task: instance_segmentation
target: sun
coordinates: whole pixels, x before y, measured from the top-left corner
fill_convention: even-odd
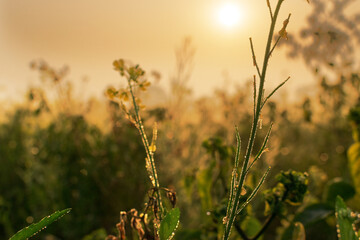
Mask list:
[[[240,8],[239,5],[229,2],[220,7],[218,11],[218,19],[220,24],[228,28],[231,28],[239,24],[243,14],[242,13]]]

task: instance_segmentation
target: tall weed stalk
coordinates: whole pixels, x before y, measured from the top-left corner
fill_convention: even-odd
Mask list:
[[[163,205],[161,200],[161,196],[159,192],[160,187],[155,164],[154,157],[154,153],[156,150],[157,128],[155,123],[153,130],[153,136],[151,146],[149,143],[140,114],[140,108],[144,107],[141,103],[140,99],[135,96],[135,88],[145,91],[150,84],[147,80],[143,78],[145,71],[141,69],[138,65],[129,67],[125,64],[124,60],[120,59],[121,60],[114,61],[113,65],[115,70],[119,71],[120,75],[126,77],[128,85],[126,89],[124,89],[117,91],[114,89],[108,89],[108,95],[112,98],[117,97],[121,99],[120,103],[123,110],[130,121],[135,125],[139,132],[146,152],[146,167],[154,190],[154,194],[156,198],[157,204],[159,204],[160,215],[159,220],[161,220],[163,212]],[[127,109],[125,102],[130,101],[133,107],[133,114]]]
[[[266,177],[270,169],[270,166],[263,175],[260,181],[248,198],[241,206],[240,203],[240,197],[245,194],[244,183],[247,175],[251,168],[266,150],[266,146],[270,135],[272,124],[270,126],[265,138],[262,146],[252,161],[250,161],[258,128],[261,128],[261,112],[266,102],[289,78],[284,81],[269,94],[265,98],[264,87],[269,60],[275,48],[281,39],[282,38],[287,39],[287,35],[286,28],[289,22],[290,16],[283,22],[283,26],[275,42],[273,44],[274,31],[276,23],[283,0],[278,0],[274,13],[269,0],[267,0],[267,5],[269,10],[271,21],[270,30],[268,36],[262,69],[261,71],[257,62],[252,40],[250,37],[250,43],[253,59],[253,63],[256,68],[259,79],[259,87],[256,86],[256,77],[254,74],[254,114],[251,131],[240,175],[238,175],[238,171],[241,146],[240,136],[236,129],[236,135],[238,143],[233,172],[232,173],[230,189],[230,194],[227,206],[227,213],[223,220],[225,227],[223,238],[225,240],[229,239],[236,216],[246,207],[258,192]],[[258,238],[264,231],[260,231],[254,239]],[[268,226],[264,226],[264,229]]]
[[[140,114],[140,110],[143,106],[140,99],[136,97],[136,91],[140,90],[144,92],[150,84],[145,78],[145,71],[141,69],[138,65],[134,66],[129,66],[121,59],[113,62],[114,69],[127,79],[127,88],[118,90],[111,88],[107,89],[107,94],[111,100],[117,100],[127,117],[135,126],[138,130],[142,140],[146,152],[145,165],[153,188],[149,192],[149,200],[145,205],[145,209],[139,215],[137,210],[133,209],[128,212],[122,212],[120,215],[120,223],[116,226],[118,227],[119,237],[115,239],[125,239],[125,223],[129,213],[131,217],[131,227],[138,232],[139,239],[171,239],[179,222],[180,212],[178,208],[174,208],[176,203],[176,196],[174,191],[166,188],[160,187],[154,158],[154,154],[156,150],[157,130],[156,122],[154,125],[151,145],[149,143]],[[165,191],[166,195],[174,209],[168,212],[164,207],[160,191]],[[154,228],[154,232],[152,235],[148,226],[148,219],[147,212],[152,210]],[[113,236],[109,236],[108,239],[114,239]]]

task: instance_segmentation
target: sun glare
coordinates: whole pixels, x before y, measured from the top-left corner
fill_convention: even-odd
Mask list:
[[[237,4],[233,3],[227,3],[223,5],[222,5],[219,10],[218,13],[218,19],[221,24],[226,27],[230,28],[235,26],[238,25],[241,19],[242,15],[240,8]]]

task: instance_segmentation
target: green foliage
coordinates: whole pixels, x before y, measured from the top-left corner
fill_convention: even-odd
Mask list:
[[[261,222],[257,219],[258,218],[248,216],[242,221],[241,226],[242,230],[243,229],[246,236],[253,237],[261,230],[262,226]],[[263,238],[261,237],[257,239],[261,239],[260,240]]]
[[[172,239],[175,233],[174,233],[179,224],[180,215],[180,211],[179,208],[173,208],[173,209],[169,211],[161,222],[159,230],[159,234],[160,240],[168,240]]]
[[[197,181],[198,193],[200,197],[201,201],[202,207],[206,212],[207,209],[211,209],[212,205],[212,198],[211,193],[213,185],[213,172],[216,165],[215,161],[212,161],[207,168],[200,171],[199,172],[197,176]]]
[[[336,212],[338,235],[339,239],[344,240],[358,240],[359,238],[355,229],[355,220],[357,220],[357,214],[352,213],[352,211],[348,208],[347,207],[344,201],[339,195],[336,199],[336,203],[335,208]]]
[[[355,142],[351,145],[347,152],[348,162],[349,168],[356,192],[357,197],[359,200],[360,192],[360,138],[359,140],[360,132],[360,111],[359,102],[355,107],[351,108],[348,115],[348,119],[349,119],[352,126],[353,138]]]
[[[107,233],[105,229],[101,228],[99,229],[98,229],[94,231],[82,238],[82,240],[102,240],[106,238],[107,237]]]
[[[327,239],[336,239],[334,225],[332,225],[335,209],[335,203],[333,198],[334,194],[336,196],[342,195],[348,199],[350,199],[354,194],[354,188],[345,181],[340,178],[336,178],[328,182],[327,187],[325,187],[322,198],[317,202],[308,204],[302,209],[296,213],[292,219],[290,224],[285,230],[282,236],[282,239],[289,239],[293,232],[295,228],[295,223],[298,222],[304,226],[306,234],[307,239],[311,238],[315,238],[324,237]],[[319,235],[319,229],[325,230]]]
[[[314,73],[318,83],[315,95],[303,95],[292,102],[285,97],[268,100],[281,85],[268,93],[257,88],[265,76],[256,65],[260,81],[254,81],[255,93],[252,97],[253,83],[236,88],[232,93],[219,89],[211,96],[195,100],[191,98],[189,89],[186,85],[190,75],[188,71],[183,75],[180,68],[191,69],[185,62],[192,60],[193,50],[185,43],[184,55],[178,50],[176,75],[172,81],[172,90],[169,103],[161,104],[142,113],[144,130],[139,139],[139,131],[124,118],[123,114],[136,122],[136,113],[142,106],[138,98],[131,99],[132,95],[129,87],[118,90],[111,88],[107,92],[109,96],[127,103],[111,101],[108,105],[100,105],[101,113],[96,113],[96,119],[107,127],[101,128],[93,124],[86,111],[78,111],[69,87],[63,86],[66,70],[53,70],[44,62],[34,63],[33,68],[40,70],[40,78],[51,81],[57,90],[64,90],[59,98],[52,102],[47,101],[45,89],[31,89],[24,104],[11,110],[0,124],[0,238],[5,239],[14,234],[16,230],[57,209],[72,207],[72,214],[53,225],[37,236],[42,240],[49,234],[58,239],[104,239],[108,232],[116,232],[117,213],[124,209],[142,209],[144,201],[148,201],[143,215],[131,210],[126,213],[126,238],[135,240],[140,233],[154,238],[154,228],[145,221],[154,218],[154,191],[168,191],[156,185],[146,194],[153,182],[149,180],[149,176],[156,176],[152,170],[148,171],[144,168],[144,156],[156,150],[156,166],[163,185],[174,187],[178,193],[177,204],[181,210],[183,221],[174,239],[218,240],[224,232],[226,217],[234,204],[227,204],[227,195],[234,200],[239,192],[238,204],[231,237],[274,239],[303,239],[305,234],[307,239],[336,239],[335,206],[337,194],[347,201],[350,207],[359,211],[358,200],[353,199],[354,187],[349,184],[351,177],[358,195],[360,183],[359,106],[354,103],[358,98],[359,74],[347,66],[332,60],[343,59],[323,54],[323,50],[334,49],[336,55],[355,57],[349,53],[343,54],[344,49],[351,49],[352,44],[336,42],[354,39],[346,27],[344,33],[327,22],[342,18],[322,17],[330,12],[320,9],[326,0],[313,2],[314,10],[311,17],[318,25],[311,23],[301,36],[311,41],[300,41],[296,47]],[[113,66],[123,75],[128,77],[135,94],[149,87],[148,76],[138,65],[129,67],[119,59]],[[157,146],[150,143],[143,145],[143,141],[154,121],[158,121],[159,131]],[[241,172],[242,159],[247,160],[251,170],[247,167],[243,185],[236,188]],[[234,125],[238,126],[243,142],[253,141],[250,148],[240,147],[239,136],[233,134]],[[250,102],[254,97],[260,99],[258,108],[253,109]],[[275,123],[268,143],[270,133],[259,129],[271,126],[271,121]],[[257,109],[262,113],[252,126],[253,116]],[[332,38],[332,42],[325,40],[330,37],[329,26],[333,36],[350,36],[343,38]],[[255,193],[266,188],[265,193],[254,199]],[[351,124],[355,142],[352,146],[351,131],[348,120]],[[272,165],[272,170],[266,180],[267,173],[268,165]],[[335,76],[329,76],[323,69],[330,70]],[[286,29],[282,28],[281,35],[286,38]],[[234,153],[236,170],[232,170]],[[297,172],[280,170],[296,168]],[[135,107],[125,100],[133,100]],[[341,11],[336,11],[336,16],[341,17]],[[165,201],[164,206],[170,208],[169,202]],[[255,125],[257,137],[253,136]],[[237,153],[234,148],[238,140]],[[309,172],[308,178],[302,172]],[[264,199],[266,214],[264,218]]]
[[[356,143],[352,144],[348,150],[349,167],[352,177],[355,187],[357,194],[360,194],[360,142],[354,142]]]
[[[10,238],[10,240],[23,240],[27,239],[31,237],[39,232],[44,229],[52,223],[67,214],[71,211],[70,207],[69,209],[65,209],[61,211],[57,211],[49,216],[45,217],[37,223],[32,224],[29,226],[17,232],[15,235]]]
[[[34,116],[27,110],[20,109],[10,116],[8,120],[0,125],[0,141],[8,144],[0,144],[0,152],[3,166],[0,170],[0,226],[0,238],[5,238],[14,234],[17,227],[24,227],[25,219],[39,218],[59,208],[72,207],[72,214],[55,225],[50,226],[48,231],[57,236],[69,239],[81,237],[96,229],[102,222],[104,227],[110,228],[113,224],[113,211],[119,211],[125,206],[129,208],[141,206],[145,193],[145,183],[146,177],[141,157],[144,153],[138,140],[135,129],[120,127],[125,125],[123,120],[117,116],[113,116],[113,132],[107,133],[92,125],[82,116],[71,116],[60,115],[45,127],[35,124],[41,119],[42,115]],[[138,188],[127,185],[127,181],[133,182]],[[119,201],[112,201],[116,197]],[[40,233],[41,238],[45,233]],[[9,190],[8,186],[13,186]]]
[[[326,191],[324,191],[325,196],[324,197],[325,203],[326,201],[329,205],[334,206],[337,196],[341,196],[345,201],[352,198],[355,194],[355,190],[354,187],[347,182],[340,178],[334,178],[328,182]]]
[[[306,238],[305,229],[302,223],[298,222],[294,222],[296,223],[291,223],[291,225],[287,228],[283,234],[281,239],[284,240],[305,240]]]
[[[299,222],[300,222],[306,227],[311,226],[311,224],[313,224],[317,222],[325,219],[334,213],[334,207],[330,205],[323,203],[316,203],[308,206],[303,210],[294,216],[294,221]]]
[[[274,213],[281,215],[285,215],[286,213],[285,203],[292,205],[297,205],[301,204],[307,191],[308,183],[308,174],[289,170],[289,171],[279,173],[276,177],[278,183],[274,188],[264,191],[265,198],[266,204],[265,211],[265,215],[268,215]]]

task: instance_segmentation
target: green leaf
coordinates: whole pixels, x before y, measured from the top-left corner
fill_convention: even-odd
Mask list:
[[[51,215],[45,217],[37,223],[32,224],[29,226],[24,228],[19,231],[8,240],[23,240],[27,239],[36,234],[45,228],[52,223],[71,211],[70,207],[61,211],[57,211]]]
[[[317,203],[306,207],[303,211],[299,213],[295,216],[294,221],[299,222],[306,226],[310,225],[314,223],[322,220],[326,218],[334,212],[334,208],[333,207],[326,204],[321,203]]]
[[[262,225],[258,219],[254,217],[249,217],[249,216],[241,223],[241,227],[247,236],[252,237],[254,237],[261,229]],[[262,235],[261,237],[257,239],[262,239]]]
[[[357,237],[355,232],[353,228],[354,220],[355,220],[351,215],[351,210],[347,208],[347,207],[343,199],[339,196],[337,196],[335,205],[337,222],[338,234],[338,238],[342,240],[358,240],[359,238]]]
[[[346,182],[341,178],[333,178],[327,185],[327,192],[326,190],[325,193],[324,200],[334,207],[336,198],[338,195],[342,197],[345,201],[351,198],[355,195],[355,191],[354,187],[350,184]]]
[[[169,240],[173,238],[174,234],[174,232],[178,226],[179,222],[180,215],[180,211],[179,208],[175,208],[170,211],[169,211],[161,222],[160,226],[159,233],[160,240]]]
[[[349,169],[351,173],[353,181],[357,194],[360,195],[360,142],[355,142],[357,143],[352,144],[349,149],[347,153],[348,158],[349,162]]]
[[[208,167],[204,169],[199,171],[197,175],[197,185],[198,191],[201,201],[202,208],[204,212],[208,211],[212,206],[212,201],[211,190],[213,186],[213,180],[212,180],[214,168],[216,167],[216,163],[213,159],[213,161],[211,161]]]

